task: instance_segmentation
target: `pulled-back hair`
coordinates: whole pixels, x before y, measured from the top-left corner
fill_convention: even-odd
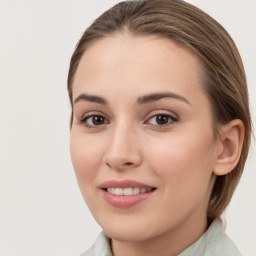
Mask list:
[[[203,89],[211,103],[212,119],[214,134],[217,138],[220,125],[225,124],[234,119],[240,119],[244,123],[245,129],[245,136],[240,159],[234,170],[223,176],[217,176],[211,195],[207,212],[207,217],[210,222],[217,218],[219,218],[229,203],[243,171],[249,148],[251,133],[251,122],[248,99],[248,95],[246,78],[242,61],[234,42],[224,28],[216,21],[208,15],[196,7],[181,0],[136,0],[134,1],[124,1],[117,4],[108,10],[93,22],[89,28],[85,31],[77,45],[71,59],[68,77],[68,90],[72,108],[73,108],[72,97],[72,86],[75,74],[80,61],[86,49],[96,41],[114,33],[119,33],[127,32],[134,36],[141,35],[155,35],[173,40],[183,46],[192,50],[201,60],[203,67]],[[72,126],[73,111],[72,109],[71,121]]]

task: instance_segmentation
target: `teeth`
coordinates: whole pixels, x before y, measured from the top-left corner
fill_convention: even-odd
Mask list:
[[[141,191],[143,190],[137,187],[136,187],[134,188],[133,189],[133,193],[134,195],[142,193],[145,193]]]
[[[142,188],[141,191],[141,193],[145,193],[146,192],[146,188]]]
[[[142,188],[134,187],[136,188],[129,187],[131,188],[107,188],[107,191],[112,194],[117,195],[125,195],[123,196],[136,195],[142,193],[150,192],[153,189],[151,188]]]
[[[133,189],[131,188],[124,188],[123,191],[123,195],[133,195]]]
[[[119,188],[115,188],[114,191],[115,194],[118,195],[123,195],[124,193],[123,189]]]

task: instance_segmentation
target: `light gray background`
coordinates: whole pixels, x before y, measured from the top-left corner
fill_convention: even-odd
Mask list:
[[[66,89],[66,79],[70,57],[77,41],[86,27],[100,14],[109,7],[118,2],[113,0],[43,0],[0,0],[0,189],[0,255],[34,256],[78,255],[91,245],[100,230],[87,209],[77,186],[69,155],[69,119],[70,109]],[[255,124],[256,95],[256,50],[256,19],[255,0],[191,0],[190,2],[203,9],[224,25],[236,42],[244,61],[248,79],[251,102]],[[256,154],[254,145],[242,179],[232,202],[226,213],[227,232],[245,256],[256,256]]]

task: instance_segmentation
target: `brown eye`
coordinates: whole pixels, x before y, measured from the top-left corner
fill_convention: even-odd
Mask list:
[[[156,123],[160,125],[167,124],[168,123],[170,118],[168,116],[164,115],[159,115],[157,116],[156,117]]]
[[[177,121],[177,118],[174,117],[170,115],[164,114],[153,115],[149,120],[148,123],[155,125],[161,126],[162,125],[166,125],[171,123]]]
[[[95,125],[101,125],[105,123],[105,118],[101,116],[93,116],[91,121],[93,121],[91,122]]]
[[[93,127],[102,125],[107,123],[107,119],[104,117],[100,115],[90,115],[92,116],[85,117],[81,120],[81,124],[82,122],[85,126],[89,127]]]

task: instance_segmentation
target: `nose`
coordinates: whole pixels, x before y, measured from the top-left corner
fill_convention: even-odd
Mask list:
[[[130,129],[124,125],[120,125],[120,126],[115,128],[112,132],[112,135],[109,141],[110,141],[107,148],[103,158],[103,162],[112,169],[119,170],[125,170],[134,168],[139,166],[142,162],[141,149],[140,151],[138,136],[134,130]]]

